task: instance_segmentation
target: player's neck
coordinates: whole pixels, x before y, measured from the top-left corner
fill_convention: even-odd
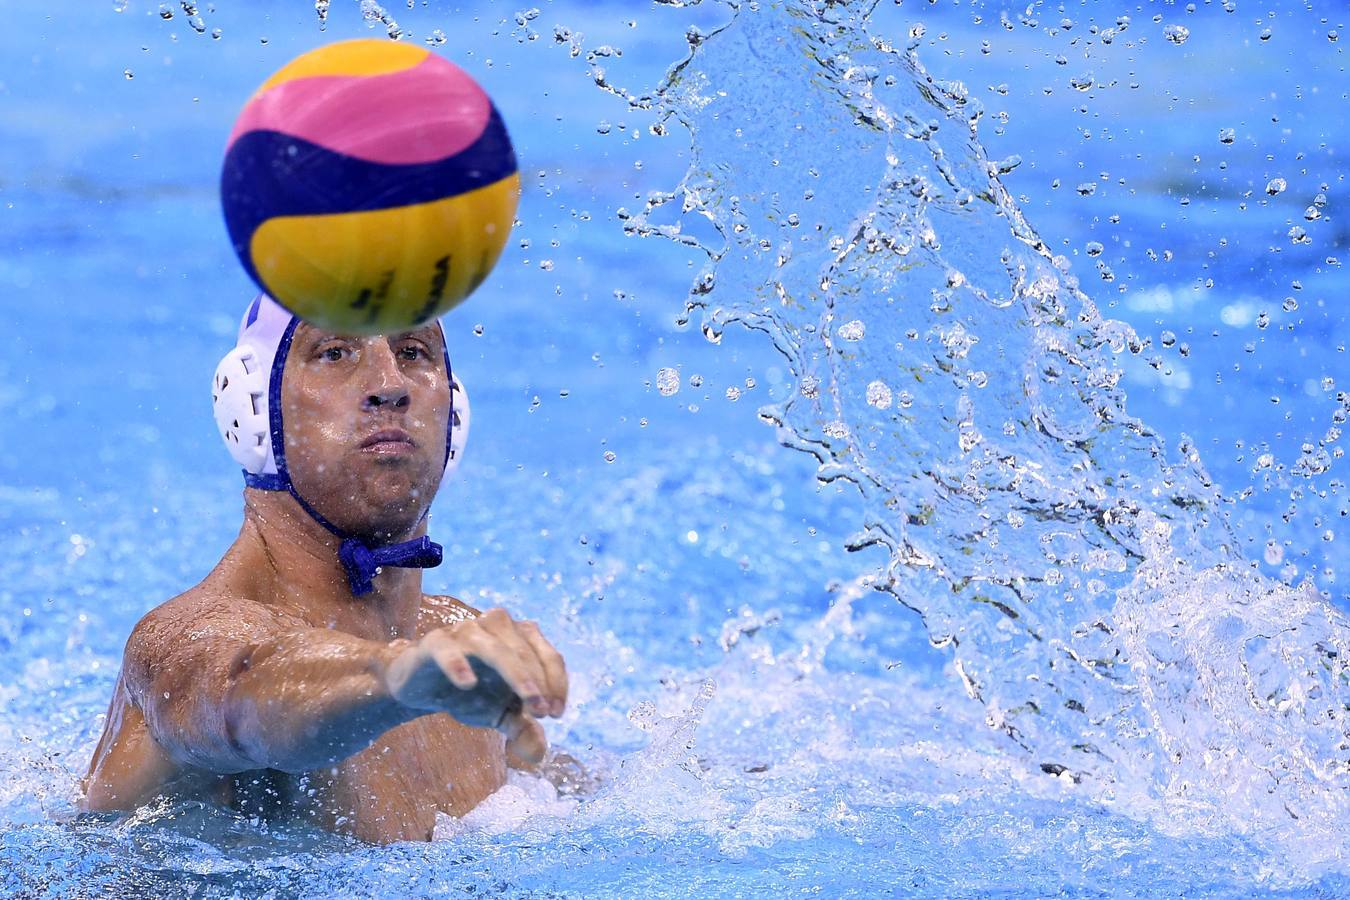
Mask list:
[[[354,598],[338,555],[340,540],[306,513],[289,493],[245,489],[245,522],[241,537],[264,555],[266,575],[273,581],[275,602],[284,603],[311,623],[328,625],[370,639],[416,636],[416,624],[422,596],[422,572],[417,568],[386,567],[374,580],[374,591]],[[425,533],[425,520],[413,532],[399,539],[410,539]]]

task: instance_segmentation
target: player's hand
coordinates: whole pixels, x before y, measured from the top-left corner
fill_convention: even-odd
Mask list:
[[[400,704],[417,710],[445,712],[466,725],[495,728],[508,736],[507,749],[525,762],[536,764],[542,760],[548,743],[536,717],[561,715],[565,707],[568,687],[565,665],[561,655],[543,636],[534,622],[513,620],[503,609],[492,609],[478,617],[432,631],[402,651],[385,667],[384,680],[390,695]]]

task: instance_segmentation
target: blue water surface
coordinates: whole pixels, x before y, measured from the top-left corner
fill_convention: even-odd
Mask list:
[[[632,234],[631,217],[686,176],[700,139],[649,99],[669,69],[740,18],[782,13],[816,25],[834,4],[541,3],[539,7],[337,2],[285,11],[265,3],[171,4],[111,0],[76,10],[0,2],[10,26],[0,36],[0,299],[8,327],[0,357],[0,525],[8,536],[0,565],[0,886],[6,896],[746,896],[773,895],[1335,896],[1350,892],[1343,838],[1314,828],[1281,844],[1262,829],[1150,814],[1043,766],[1045,759],[1008,737],[913,612],[870,586],[887,559],[880,547],[845,550],[869,513],[848,480],[818,479],[818,458],[788,448],[757,413],[800,391],[795,363],[757,330],[728,326],[715,344],[682,317],[691,286],[710,263],[699,243]],[[453,360],[473,399],[473,432],[460,478],[436,500],[431,531],[448,552],[426,587],[538,620],[568,657],[574,702],[549,737],[593,771],[600,785],[582,798],[557,797],[529,781],[433,843],[378,847],[190,805],[149,807],[129,819],[75,818],[74,804],[131,627],[149,609],[204,577],[240,527],[239,475],[213,434],[208,384],[252,289],[230,248],[218,207],[217,172],[232,118],[254,87],[294,55],[320,43],[393,30],[460,63],[491,92],[511,130],[524,176],[519,224],[492,279],[444,320]],[[1217,487],[1236,552],[1272,584],[1301,584],[1334,608],[1347,609],[1347,497],[1339,434],[1349,386],[1344,264],[1345,12],[1331,4],[990,4],[876,3],[868,34],[914,53],[932,77],[959,82],[984,109],[977,133],[1018,207],[1106,315],[1132,325],[1139,347],[1119,356],[1130,407],[1174,455],[1187,434]],[[806,102],[766,84],[765,121],[788,129]],[[747,67],[711,69],[705,95],[768,75]],[[808,137],[790,140],[832,140],[820,122],[802,121]],[[708,246],[717,236],[690,221],[683,232]],[[661,370],[675,369],[679,391],[658,391]],[[1020,377],[1015,359],[993,379]]]

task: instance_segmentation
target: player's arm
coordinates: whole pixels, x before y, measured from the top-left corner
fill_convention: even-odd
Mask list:
[[[189,604],[142,621],[127,648],[127,686],[156,742],[178,763],[219,774],[264,768],[300,773],[335,763],[365,748],[388,729],[427,713],[446,712],[468,725],[495,727],[507,733],[516,752],[523,756],[542,755],[541,730],[529,715],[561,714],[567,686],[554,675],[562,660],[532,626],[515,622],[501,609],[430,633],[416,641],[375,642],[328,629],[307,627],[274,614],[258,603]]]

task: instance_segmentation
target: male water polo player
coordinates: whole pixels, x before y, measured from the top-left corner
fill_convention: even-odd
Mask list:
[[[427,536],[427,511],[443,479],[458,464],[468,426],[467,400],[452,373],[439,323],[391,336],[347,337],[302,322],[267,297],[258,297],[245,313],[237,345],[217,368],[214,390],[215,417],[233,457],[245,468],[244,519],[238,538],[203,582],[149,612],[131,633],[102,736],[84,782],[84,809],[128,810],[156,797],[204,799],[267,818],[306,821],[375,842],[430,838],[437,812],[462,815],[503,784],[507,764],[537,764],[547,748],[538,717],[561,715],[568,692],[563,659],[535,627],[496,608],[482,614],[451,597],[422,594],[422,568],[439,564],[442,549]]]

